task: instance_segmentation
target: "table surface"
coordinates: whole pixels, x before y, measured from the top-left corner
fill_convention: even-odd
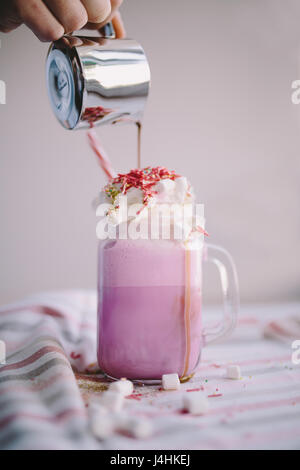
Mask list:
[[[152,421],[155,433],[151,439],[139,441],[116,435],[104,444],[111,449],[300,449],[300,367],[292,363],[292,340],[285,342],[263,338],[264,327],[269,321],[280,320],[286,316],[300,314],[300,305],[285,305],[250,305],[242,308],[237,328],[232,337],[224,343],[209,346],[204,350],[200,369],[190,381],[181,385],[179,391],[165,391],[159,386],[136,386],[133,394],[126,400],[125,409],[133,415],[146,417]],[[77,374],[77,381],[87,407],[91,397],[97,395],[107,388],[107,382],[101,374],[93,376]],[[194,393],[201,390],[209,398],[210,410],[206,415],[194,416],[183,411],[182,398],[185,393]],[[230,364],[239,364],[243,376],[239,380],[226,379],[226,366]],[[213,308],[209,312],[211,317],[217,316]]]
[[[295,337],[283,342],[277,339],[266,339],[264,335],[265,328],[270,322],[287,321],[292,316],[300,316],[300,304],[256,305],[242,305],[237,328],[234,333],[226,342],[204,348],[200,370],[189,382],[182,384],[179,391],[163,391],[160,386],[136,386],[133,395],[125,399],[125,411],[136,417],[147,417],[153,423],[153,434],[149,439],[139,440],[117,433],[105,441],[97,441],[89,430],[87,412],[90,400],[104,391],[108,384],[103,375],[95,371],[96,333],[96,293],[87,291],[41,294],[30,298],[23,302],[0,308],[0,339],[7,345],[7,360],[5,365],[0,366],[0,448],[15,449],[235,449],[300,449],[300,366],[292,363],[292,342]],[[200,389],[208,398],[211,410],[204,416],[193,416],[182,411],[182,398],[185,393],[195,393]],[[240,365],[242,377],[239,381],[225,378],[226,366],[231,363]],[[211,320],[218,314],[214,309],[208,309],[206,315]]]

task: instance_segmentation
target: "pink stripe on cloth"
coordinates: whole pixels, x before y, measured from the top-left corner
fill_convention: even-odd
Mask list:
[[[25,413],[27,412],[20,413],[16,413],[8,416],[4,419],[0,420],[0,429],[3,428],[13,421],[22,419],[27,418],[30,420],[46,421],[58,424],[65,420],[69,419],[76,416],[86,417],[86,411],[79,409],[67,409],[55,416],[48,416],[36,415],[32,413]]]
[[[76,325],[80,325],[81,328],[95,328],[95,324],[86,322],[82,323],[77,320],[77,318],[65,312],[60,312],[59,310],[49,307],[41,305],[27,305],[23,309],[25,313],[29,312],[31,314],[44,315],[52,317],[59,319],[68,320],[75,323]],[[16,307],[6,310],[0,309],[0,314],[5,315],[3,314],[20,313],[20,307]]]
[[[0,388],[0,396],[7,395],[12,393],[16,394],[20,394],[20,398],[27,394],[26,393],[30,394],[33,392],[40,392],[47,388],[49,389],[60,382],[65,383],[66,381],[66,373],[62,373],[57,371],[55,371],[54,375],[46,379],[40,380],[36,383],[31,380],[28,385],[23,385],[15,384],[12,386],[5,387],[1,385]]]
[[[29,357],[19,362],[5,366],[1,368],[0,369],[0,373],[10,370],[14,370],[19,369],[25,366],[33,363],[38,360],[45,355],[52,352],[56,352],[63,355],[63,356],[67,358],[66,354],[64,352],[61,348],[53,346],[45,346],[39,350]]]
[[[210,415],[217,414],[226,414],[235,412],[239,412],[252,411],[264,409],[275,408],[289,405],[294,406],[300,403],[300,396],[291,398],[278,400],[272,400],[268,401],[251,403],[238,405],[234,404],[232,406],[214,409],[215,410],[210,411]]]
[[[271,363],[274,362],[289,361],[291,358],[291,353],[290,355],[278,356],[276,355],[272,357],[260,358],[244,360],[239,360],[238,362],[240,366],[254,365]],[[228,366],[227,365],[227,363],[223,364],[217,364],[213,363],[208,365],[202,366],[200,365],[199,373],[200,372],[201,372],[216,368],[220,368]]]
[[[276,339],[281,341],[290,343],[294,339],[300,339],[300,313],[297,315],[293,314],[283,319],[281,318],[268,322],[264,329],[264,336],[267,338]]]

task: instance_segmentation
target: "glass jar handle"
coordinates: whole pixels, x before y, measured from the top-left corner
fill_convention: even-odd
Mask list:
[[[204,249],[204,261],[210,262],[216,265],[219,271],[223,298],[223,319],[215,325],[204,329],[203,332],[204,345],[218,341],[231,333],[236,325],[239,306],[239,297],[238,278],[234,262],[230,254],[224,249],[218,246],[209,244],[205,244]]]

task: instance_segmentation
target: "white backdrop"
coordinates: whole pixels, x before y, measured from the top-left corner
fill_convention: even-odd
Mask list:
[[[142,43],[148,55],[152,72],[152,89],[144,121],[143,160],[144,164],[163,165],[187,175],[196,188],[199,201],[205,204],[207,227],[212,242],[224,245],[235,258],[240,278],[242,301],[300,300],[300,187],[299,126],[300,106],[291,104],[291,82],[299,78],[300,6],[298,0],[193,0],[186,2],[175,0],[125,0],[122,9],[129,35]],[[96,219],[90,203],[105,181],[87,145],[85,132],[66,132],[56,121],[49,106],[45,88],[44,67],[47,45],[41,43],[24,27],[8,35],[1,34],[0,77],[7,84],[7,105],[0,105],[0,303],[6,302],[38,290],[78,287],[96,287]],[[135,165],[136,129],[129,126],[100,127],[99,133],[117,169],[126,170]],[[205,285],[208,301],[217,301],[220,296],[214,273],[208,270]]]

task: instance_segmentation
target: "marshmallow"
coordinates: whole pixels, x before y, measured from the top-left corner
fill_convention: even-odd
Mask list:
[[[98,409],[93,409],[89,414],[89,422],[90,428],[95,437],[102,440],[107,438],[111,436],[114,432],[114,421],[110,414],[106,413],[103,413],[100,408]]]
[[[182,203],[185,201],[188,188],[188,182],[186,178],[184,177],[180,177],[175,180],[176,188],[176,189],[175,193],[177,202]]]
[[[156,184],[153,189],[159,193],[163,193],[162,194],[173,192],[175,189],[175,183],[173,180],[169,179],[165,179],[156,183]]]
[[[125,416],[121,416],[116,424],[118,431],[126,432],[133,437],[137,439],[144,439],[149,438],[153,434],[153,430],[152,426],[151,421],[146,418],[141,418]]]
[[[147,419],[142,418],[144,419],[132,419],[129,421],[127,429],[132,435],[134,437],[137,439],[144,439],[148,438],[152,435],[153,431],[151,421]]]
[[[241,378],[241,371],[239,366],[237,365],[228,365],[227,368],[227,372],[226,374],[227,378],[232,379],[233,379],[237,380]]]
[[[137,204],[143,204],[143,194],[141,190],[137,188],[132,187],[127,191],[126,195],[122,194],[122,199],[126,200],[127,198],[127,203],[128,205]]]
[[[99,400],[100,405],[112,412],[117,412],[121,410],[123,406],[124,402],[124,397],[122,394],[115,391],[114,391],[109,390],[102,393]]]
[[[207,399],[203,393],[201,392],[188,392],[184,395],[183,400],[183,405],[185,410],[192,414],[204,414],[208,412],[209,408],[209,403]]]
[[[125,397],[131,395],[133,392],[133,383],[130,381],[126,379],[122,379],[111,383],[109,387],[109,390],[120,393],[121,395]]]
[[[179,378],[177,373],[172,373],[174,374],[164,374],[162,377],[162,383],[163,389],[168,390],[178,390],[180,387],[180,383]]]
[[[107,408],[103,407],[101,403],[101,395],[95,395],[90,398],[88,406],[88,412],[89,416],[90,416],[96,411],[103,414],[107,414],[108,412]]]

